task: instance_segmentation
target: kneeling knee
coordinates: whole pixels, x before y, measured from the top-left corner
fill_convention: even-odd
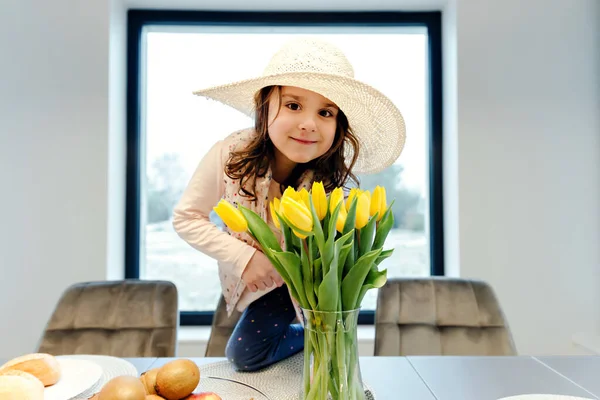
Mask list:
[[[229,362],[233,365],[235,369],[240,370],[247,370],[252,367],[250,357],[250,352],[242,346],[229,342],[226,347],[225,351],[225,355]]]

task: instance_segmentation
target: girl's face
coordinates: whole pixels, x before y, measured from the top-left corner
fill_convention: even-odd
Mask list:
[[[275,163],[277,167],[291,170],[297,163],[306,163],[322,156],[330,149],[334,140],[337,125],[336,118],[339,108],[331,101],[321,95],[311,91],[295,87],[283,86],[281,92],[274,90],[269,100],[268,123],[268,134],[275,147]],[[281,94],[281,104],[279,100]]]

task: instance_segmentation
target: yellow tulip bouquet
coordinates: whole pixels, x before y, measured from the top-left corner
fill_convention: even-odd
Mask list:
[[[236,207],[222,199],[214,210],[230,229],[237,232],[248,232],[260,245],[263,251],[282,277],[291,294],[303,309],[305,331],[303,399],[326,400],[329,396],[335,400],[361,399],[365,397],[360,373],[356,335],[358,312],[367,290],[383,286],[387,279],[387,270],[379,270],[378,265],[394,251],[383,249],[384,242],[394,223],[391,207],[387,207],[385,188],[377,186],[372,193],[355,188],[351,189],[345,201],[342,188],[335,188],[328,197],[321,182],[314,182],[310,192],[305,189],[297,191],[288,186],[281,198],[270,203],[271,216],[276,227],[281,230],[285,245],[285,251],[266,222],[254,212],[242,206]]]

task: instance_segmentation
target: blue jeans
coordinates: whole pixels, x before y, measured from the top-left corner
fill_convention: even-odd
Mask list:
[[[304,328],[299,324],[292,324],[296,316],[294,309],[289,296],[287,285],[277,288],[250,304],[242,314],[227,344],[225,352],[228,359],[238,371],[255,371],[266,367],[303,350],[304,344]]]

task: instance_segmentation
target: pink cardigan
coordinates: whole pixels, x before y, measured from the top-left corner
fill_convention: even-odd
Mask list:
[[[224,169],[230,153],[247,145],[256,134],[253,127],[234,133],[214,145],[199,164],[174,211],[173,218],[173,227],[180,237],[193,247],[217,260],[222,293],[227,304],[228,317],[236,309],[241,312],[252,302],[274,289],[273,287],[253,292],[247,289],[241,278],[243,271],[259,245],[246,233],[234,233],[225,226],[225,232],[221,230],[209,220],[209,214],[221,198],[235,204],[240,204],[254,211],[266,221],[283,245],[281,234],[274,226],[267,208],[270,201],[275,197],[281,197],[279,183],[273,180],[271,170],[268,171],[264,178],[257,178],[256,187],[257,202],[251,202],[239,194],[240,186],[239,181],[230,179],[225,173]],[[300,178],[301,184],[298,190],[303,187],[310,191],[314,175],[313,171],[306,171]],[[303,323],[300,308],[296,301],[292,298],[298,320]]]

